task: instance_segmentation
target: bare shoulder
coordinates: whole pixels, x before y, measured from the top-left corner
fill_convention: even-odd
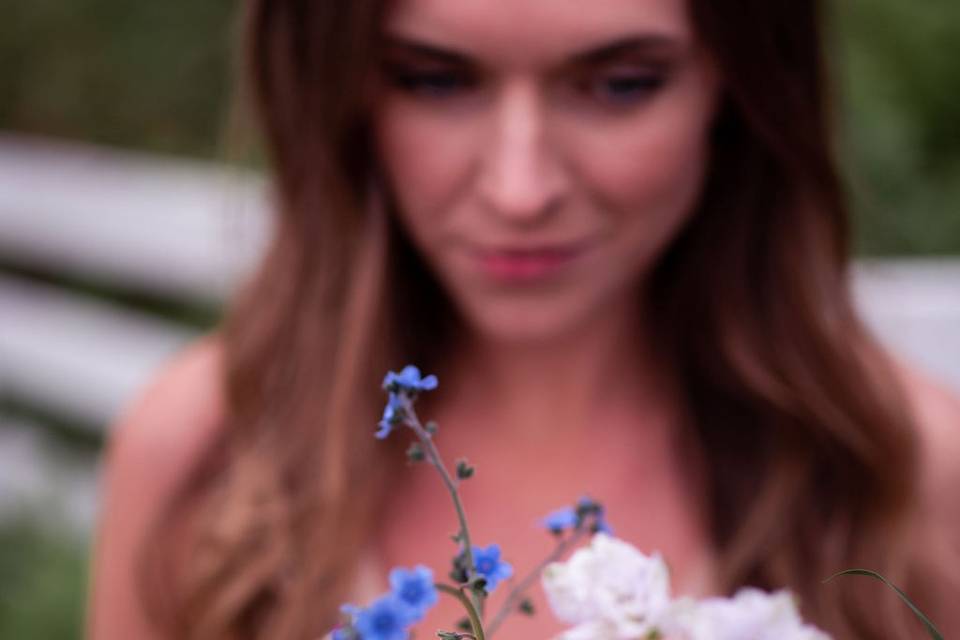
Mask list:
[[[914,419],[920,431],[923,497],[928,503],[940,506],[958,504],[956,496],[960,488],[960,395],[938,380],[914,366],[901,362],[897,366],[913,413]],[[960,508],[942,514],[951,518],[960,533]]]
[[[102,504],[93,563],[93,587],[88,618],[90,637],[96,640],[111,640],[115,638],[154,638],[138,600],[137,573],[139,553],[157,517],[179,483],[192,467],[206,444],[214,437],[223,413],[222,372],[222,350],[218,339],[210,337],[196,342],[166,365],[144,392],[127,410],[112,428],[106,456],[101,496]]]
[[[943,383],[917,368],[901,362],[897,366],[903,386],[907,394],[919,432],[921,453],[919,518],[914,522],[919,527],[913,531],[913,550],[921,556],[916,561],[927,567],[933,580],[926,595],[925,606],[945,635],[951,635],[950,630],[960,629],[960,617],[950,594],[955,594],[960,585],[957,579],[960,569],[960,502],[956,499],[960,490],[960,396]]]
[[[108,461],[121,463],[143,455],[154,464],[175,470],[179,465],[192,462],[191,458],[211,435],[223,412],[222,371],[222,349],[218,338],[211,336],[197,341],[170,361],[158,374],[138,399],[132,403],[112,428]]]

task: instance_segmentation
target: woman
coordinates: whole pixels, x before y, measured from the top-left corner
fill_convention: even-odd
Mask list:
[[[823,586],[820,580],[843,568],[866,566],[895,579],[950,632],[943,571],[957,535],[958,511],[950,500],[960,407],[956,399],[883,353],[855,316],[847,286],[848,236],[845,208],[832,161],[817,2],[692,0],[427,0],[306,2],[251,0],[247,15],[248,79],[276,175],[279,217],[272,250],[219,331],[172,364],[122,422],[111,450],[106,511],[99,540],[91,624],[93,638],[312,638],[331,628],[341,601],[362,601],[382,587],[386,568],[423,562],[444,576],[453,547],[442,542],[454,522],[440,485],[427,469],[404,469],[401,436],[382,443],[371,437],[383,402],[378,386],[384,371],[412,362],[440,376],[440,390],[421,399],[420,414],[440,422],[439,446],[451,457],[466,454],[479,469],[464,491],[477,543],[499,542],[520,574],[548,552],[550,539],[529,523],[586,492],[604,501],[618,535],[645,550],[665,553],[678,591],[695,595],[727,592],[743,584],[795,590],[805,616],[840,638],[887,638],[910,626],[909,614],[881,585],[850,579]],[[546,637],[559,628],[544,615],[507,624],[503,637]],[[422,627],[429,632],[457,620],[456,602],[443,602]]]

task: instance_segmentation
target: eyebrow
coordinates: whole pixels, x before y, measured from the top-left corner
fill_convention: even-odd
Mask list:
[[[627,54],[656,51],[662,52],[680,48],[680,38],[659,34],[626,35],[602,45],[591,47],[573,54],[569,57],[568,62],[577,65],[596,65],[612,60]],[[416,55],[432,58],[436,61],[454,65],[472,65],[473,59],[466,53],[412,38],[395,34],[386,34],[387,46],[401,49]]]

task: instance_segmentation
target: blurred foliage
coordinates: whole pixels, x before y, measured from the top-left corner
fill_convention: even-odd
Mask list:
[[[54,135],[165,152],[214,157],[221,156],[220,136],[226,119],[238,0],[170,1],[155,3],[133,3],[115,0],[14,0],[0,23],[0,128]],[[831,55],[841,79],[847,137],[845,148],[858,219],[858,247],[867,254],[960,253],[960,75],[953,66],[960,57],[960,1],[940,0],[911,3],[894,0],[845,0],[834,3],[838,29]]]
[[[926,0],[920,4],[889,0],[846,0],[838,5],[840,33],[838,68],[844,92],[847,152],[858,219],[859,246],[864,253],[881,254],[960,253],[960,72],[955,65],[960,58],[960,3],[955,0]]]
[[[133,2],[119,0],[16,0],[5,4],[0,29],[0,128],[169,152],[205,156],[216,155],[230,82],[229,71],[236,0]]]
[[[87,581],[87,549],[84,543],[50,523],[41,523],[29,515],[23,514],[4,520],[0,525],[0,600],[0,638],[42,640],[78,640],[83,637],[84,606]]]

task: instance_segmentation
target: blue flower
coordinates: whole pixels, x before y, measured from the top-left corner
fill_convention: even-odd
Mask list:
[[[605,510],[601,504],[586,496],[585,496],[579,499],[575,507],[569,507],[558,509],[552,512],[541,521],[543,526],[555,534],[560,534],[567,530],[579,529],[587,524],[591,533],[602,532],[613,535],[612,529],[605,519]]]
[[[338,627],[333,630],[331,634],[331,640],[355,640],[356,636],[355,632],[352,628],[348,627]]]
[[[384,410],[383,416],[379,424],[379,428],[374,436],[379,439],[385,439],[391,432],[394,426],[403,419],[403,400],[398,394],[390,393],[387,404]]]
[[[425,377],[421,377],[421,373],[418,367],[411,365],[406,365],[399,374],[391,371],[387,373],[383,382],[383,388],[392,393],[398,391],[409,393],[415,393],[421,391],[427,391],[436,389],[438,385],[438,381],[436,376],[431,374]]]
[[[407,628],[413,621],[410,617],[408,607],[395,595],[391,593],[378,599],[368,607],[360,611],[355,620],[354,627],[363,640],[407,640]]]
[[[331,640],[358,640],[357,632],[353,625],[356,618],[362,610],[358,607],[352,604],[345,604],[340,607],[340,611],[346,620],[345,622],[334,629],[331,633]]]
[[[602,515],[598,517],[594,526],[595,532],[601,532],[611,536],[615,535],[612,528]]]
[[[570,507],[565,507],[552,512],[542,520],[542,525],[552,532],[558,534],[568,529],[572,529],[576,527],[578,522],[576,510]]]
[[[513,575],[513,569],[511,565],[501,560],[501,550],[499,544],[492,544],[485,548],[475,547],[472,548],[476,569],[479,574],[486,579],[486,591],[491,593],[500,581],[509,578]]]
[[[391,371],[386,374],[382,385],[384,390],[388,392],[388,400],[379,427],[375,435],[378,439],[384,439],[390,434],[394,426],[403,421],[406,416],[406,407],[414,400],[417,393],[436,389],[438,384],[437,376],[433,375],[422,377],[419,369],[413,365],[408,365],[399,373]]]
[[[591,528],[593,532],[602,532],[613,536],[613,530],[605,518],[605,509],[601,504],[586,496],[584,496],[578,501],[577,512],[583,515],[581,517],[593,516],[593,523]]]
[[[349,603],[340,606],[340,612],[345,616],[349,618],[351,622],[356,619],[356,618],[362,610],[361,608],[355,605]]]
[[[391,571],[389,578],[392,591],[409,609],[411,618],[416,621],[421,620],[427,611],[437,603],[438,596],[434,583],[432,571],[423,565],[419,565],[413,569],[396,568]]]
[[[594,511],[602,508],[601,505],[588,496],[585,495],[578,500],[577,507],[578,509],[582,509]]]

